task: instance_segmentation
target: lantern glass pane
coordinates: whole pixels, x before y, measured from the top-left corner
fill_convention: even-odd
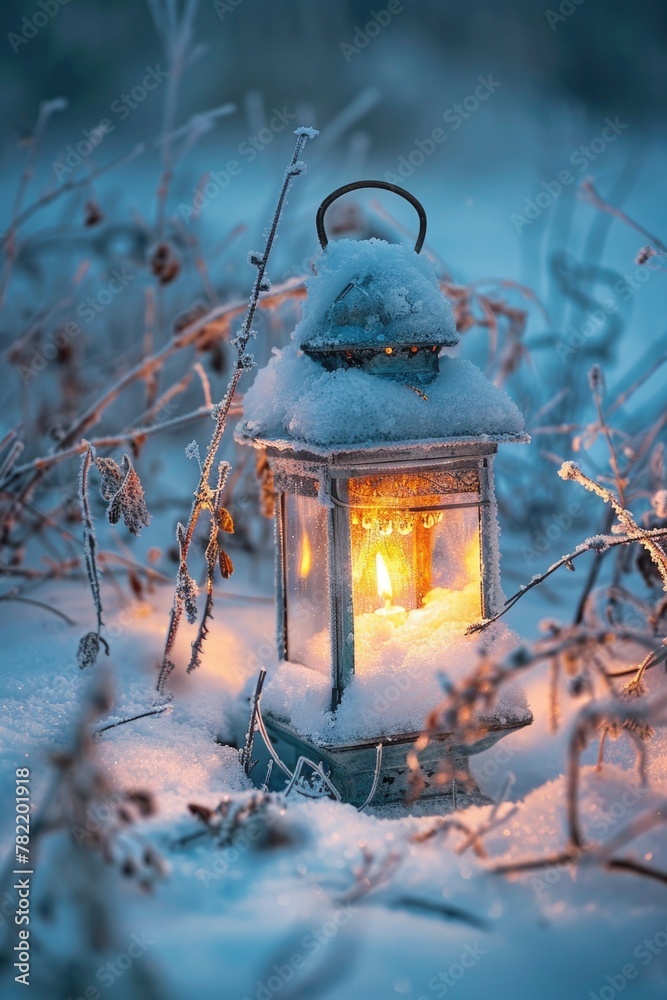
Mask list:
[[[329,602],[327,560],[327,508],[317,501],[316,497],[291,490],[283,493],[287,659],[328,674],[331,670],[329,624]],[[315,495],[318,485],[310,483]]]
[[[353,479],[348,482],[355,645],[355,671],[363,671],[365,663],[373,662],[386,640],[408,646],[434,635],[441,628],[462,632],[467,624],[478,619],[482,614],[479,475],[477,469],[424,472]]]

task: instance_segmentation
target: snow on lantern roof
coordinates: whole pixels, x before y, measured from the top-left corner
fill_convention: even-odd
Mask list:
[[[360,241],[342,240],[328,245],[317,263],[317,274],[307,281],[307,295],[302,318],[295,331],[294,338],[298,346],[308,353],[362,349],[381,349],[389,347],[452,346],[459,342],[450,303],[441,292],[433,263],[410,248],[378,239]]]
[[[302,318],[288,347],[276,351],[245,396],[244,415],[235,432],[238,441],[285,450],[306,451],[320,455],[382,447],[452,443],[490,443],[527,440],[522,416],[513,402],[468,361],[439,356],[440,348],[458,343],[451,305],[440,289],[433,263],[418,254],[425,231],[425,217],[420,205],[420,236],[414,249],[376,239],[328,244],[323,228],[323,211],[342,189],[324,201],[318,214],[318,230],[324,251],[317,263],[317,274],[308,280]],[[384,186],[379,182],[358,182],[360,186]]]
[[[355,367],[327,370],[300,350],[296,342],[281,350],[275,350],[267,366],[259,371],[244,399],[244,416],[236,428],[236,439],[240,442],[292,451],[307,450],[319,455],[397,445],[481,442],[527,441],[522,414],[506,394],[494,385],[469,361],[444,357],[440,359],[440,370],[421,395],[405,384]]]

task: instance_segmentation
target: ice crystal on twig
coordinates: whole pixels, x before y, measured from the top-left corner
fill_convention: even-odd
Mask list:
[[[185,454],[188,459],[195,459],[201,471],[201,460],[199,448],[198,444],[195,439],[186,446],[185,450]]]
[[[294,130],[294,134],[300,137],[304,137],[311,140],[315,138],[319,135],[319,131],[312,127],[303,126],[299,126]]]

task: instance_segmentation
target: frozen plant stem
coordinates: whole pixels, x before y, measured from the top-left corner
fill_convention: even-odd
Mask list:
[[[88,476],[94,456],[94,449],[89,444],[82,458],[79,480],[79,498],[83,525],[85,565],[95,608],[97,621],[97,630],[85,635],[80,642],[77,655],[78,665],[82,669],[95,663],[101,644],[108,656],[109,650],[108,642],[101,636],[103,610],[97,562],[97,544],[88,495]]]
[[[554,563],[544,572],[533,577],[528,584],[522,586],[517,592],[507,599],[502,610],[492,617],[468,626],[466,634],[481,632],[505,615],[525,594],[542,583],[560,568],[565,567],[572,570],[574,560],[587,552],[594,551],[598,558],[603,553],[617,546],[649,541],[667,541],[667,529],[655,529],[647,530],[636,527],[628,536],[599,536],[587,539],[574,550],[563,556]],[[582,624],[578,621],[574,624]]]
[[[242,302],[235,301],[215,308],[174,335],[168,343],[153,354],[144,358],[125,373],[75,420],[52,452],[21,465],[14,465],[0,481],[0,488],[5,489],[22,475],[32,473],[24,490],[28,494],[32,493],[41,475],[55,464],[81,453],[87,446],[81,436],[101,419],[104,412],[128,387],[153,376],[162,369],[168,359],[176,353],[198,344],[200,338],[208,326],[220,319],[230,322],[247,307]],[[212,409],[207,405],[179,418],[145,427],[139,426],[125,434],[112,437],[97,438],[90,442],[97,447],[114,447],[119,443],[147,436],[209,414]],[[274,287],[272,293],[261,295],[261,302],[268,308],[274,308],[289,297],[300,297],[303,293],[303,279],[297,279]]]
[[[193,648],[189,669],[193,669],[199,664],[202,645],[207,633],[207,620],[211,617],[213,575],[216,559],[220,553],[222,570],[224,553],[218,551],[217,530],[218,508],[229,469],[226,463],[219,464],[217,487],[212,486],[211,477],[217,454],[225,430],[230,409],[242,374],[254,365],[252,357],[245,352],[252,332],[252,325],[261,294],[270,287],[266,278],[267,266],[291,181],[306,168],[299,158],[307,140],[319,134],[314,129],[301,127],[294,130],[297,137],[291,161],[285,172],[277,204],[267,236],[263,253],[249,255],[250,262],[256,266],[257,272],[245,317],[238,334],[233,342],[237,352],[236,362],[223,399],[214,408],[215,427],[203,462],[187,526],[179,535],[180,559],[179,580],[187,571],[187,562],[190,546],[200,514],[205,510],[209,511],[211,522],[209,543],[206,551],[207,569],[207,593],[205,610]],[[158,691],[162,693],[167,680],[175,666],[171,658],[184,606],[184,596],[180,584],[175,591],[162,664],[157,685]]]
[[[661,547],[650,536],[649,532],[642,531],[632,515],[612,492],[598,483],[590,479],[572,462],[565,462],[558,474],[562,479],[576,481],[586,489],[598,496],[613,509],[621,526],[628,535],[639,534],[638,540],[649,554],[657,569],[663,582],[663,589],[667,592],[667,556]]]
[[[55,112],[63,110],[66,106],[66,102],[62,97],[47,101],[43,101],[40,105],[36,124],[29,142],[29,151],[27,163],[22,173],[20,182],[12,210],[11,220],[8,230],[4,235],[5,255],[5,262],[0,281],[0,312],[3,308],[10,276],[17,252],[16,236],[25,194],[33,177],[38,148],[45,128],[50,118]]]

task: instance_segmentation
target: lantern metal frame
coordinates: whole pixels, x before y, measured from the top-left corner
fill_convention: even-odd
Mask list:
[[[480,569],[480,595],[482,618],[491,617],[498,609],[498,586],[499,555],[497,541],[497,508],[493,486],[493,459],[498,447],[495,443],[446,444],[435,445],[413,445],[334,453],[325,459],[310,452],[292,452],[287,458],[284,451],[267,446],[267,458],[273,471],[276,494],[275,528],[276,532],[275,580],[277,609],[276,640],[279,659],[289,661],[288,620],[289,613],[286,573],[285,496],[287,492],[318,498],[327,508],[326,538],[331,666],[331,708],[335,711],[354,675],[355,667],[350,528],[350,504],[347,498],[347,485],[350,480],[372,476],[378,477],[427,471],[456,473],[476,470],[478,478],[478,499],[470,502],[433,505],[400,505],[401,510],[442,510],[470,507],[479,509]]]
[[[334,713],[354,675],[354,621],[352,597],[350,506],[345,499],[345,485],[356,478],[426,471],[466,472],[473,468],[478,473],[479,495],[475,503],[437,505],[439,510],[472,505],[479,510],[481,614],[487,618],[498,611],[503,600],[500,588],[497,513],[492,466],[498,443],[485,441],[408,444],[334,452],[322,455],[302,449],[289,451],[258,440],[257,445],[264,448],[274,475],[276,502],[274,518],[276,536],[275,569],[277,645],[279,660],[289,659],[285,497],[289,491],[315,498],[327,508],[326,533],[331,676],[331,708]],[[410,772],[405,759],[416,748],[420,732],[374,733],[352,742],[313,742],[298,732],[288,722],[267,712],[262,723],[269,743],[255,742],[256,772],[258,781],[276,756],[287,774],[297,771],[304,760],[315,763],[332,783],[342,800],[358,806],[366,803],[371,790],[374,805],[404,801],[410,794]],[[436,734],[418,754],[424,782],[420,797],[445,796],[470,802],[489,802],[477,787],[468,770],[470,757],[489,749],[510,733],[529,725],[533,717],[502,720],[493,715],[483,719],[483,734],[469,744],[448,733]],[[278,790],[284,782],[279,768],[272,768],[268,787]],[[445,787],[442,783],[442,766],[445,759],[453,780]]]

